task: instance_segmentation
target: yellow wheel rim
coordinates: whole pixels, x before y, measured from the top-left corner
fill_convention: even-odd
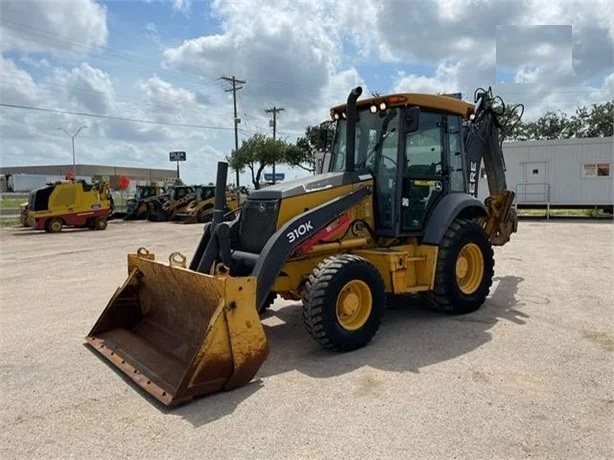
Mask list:
[[[138,209],[139,214],[142,214],[146,212],[147,210],[147,205],[145,204],[141,204]]]
[[[482,280],[484,272],[484,261],[482,253],[479,247],[473,243],[469,243],[462,248],[458,256],[456,263],[456,278],[459,289],[465,294],[472,294],[477,290]]]
[[[360,280],[354,280],[347,283],[342,289],[337,299],[336,308],[337,319],[342,327],[347,330],[352,331],[356,330],[363,326],[367,321],[372,311],[372,297],[370,288],[366,283]]]

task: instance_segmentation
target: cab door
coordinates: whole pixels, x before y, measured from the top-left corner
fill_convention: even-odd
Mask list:
[[[420,232],[423,228],[428,212],[432,207],[445,192],[446,184],[443,173],[445,165],[442,161],[444,157],[444,115],[425,111],[421,111],[418,130],[404,135],[404,164],[401,166],[403,170],[401,204],[401,234]]]

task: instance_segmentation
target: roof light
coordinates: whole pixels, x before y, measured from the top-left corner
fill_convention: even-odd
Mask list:
[[[381,102],[379,105],[379,109],[382,111],[386,110],[386,106],[387,107],[385,102]]]
[[[377,106],[375,105],[371,105],[370,108],[370,112],[372,113],[376,113],[377,111]]]
[[[392,105],[395,104],[400,104],[407,101],[407,97],[400,95],[393,95],[386,98],[387,103]]]

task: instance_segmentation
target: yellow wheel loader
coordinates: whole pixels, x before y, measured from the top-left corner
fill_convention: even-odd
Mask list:
[[[464,314],[480,309],[489,293],[494,272],[493,245],[504,245],[518,226],[512,205],[515,194],[506,187],[501,143],[503,111],[489,90],[478,90],[474,105],[448,96],[409,93],[375,97],[359,101],[361,87],[351,90],[346,103],[330,110],[336,127],[329,170],[324,173],[250,192],[235,219],[224,222],[227,163],[218,163],[214,211],[189,264],[182,254],[172,253],[167,264],[143,248],[128,256],[128,275],[88,334],[87,343],[148,393],[169,407],[196,397],[245,385],[254,377],[269,352],[267,338],[259,317],[277,295],[302,302],[304,328],[316,342],[329,349],[344,352],[366,346],[379,329],[387,296],[398,294],[423,294],[436,309],[451,314]],[[483,161],[491,194],[484,203],[476,198],[479,173]]]
[[[216,192],[216,186],[198,186],[195,191],[196,197],[187,206],[183,212],[177,212],[175,220],[180,223],[188,224],[195,223],[204,223],[211,222],[213,217]],[[224,220],[228,220],[228,217],[234,214],[240,206],[238,195],[232,191],[225,191],[226,201],[224,212],[226,216]]]

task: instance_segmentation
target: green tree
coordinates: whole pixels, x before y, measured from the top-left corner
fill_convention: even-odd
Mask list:
[[[174,182],[174,185],[177,186],[183,186],[184,184],[184,183],[180,178],[176,178]]]
[[[243,141],[241,147],[226,158],[230,167],[240,172],[244,172],[246,168],[250,170],[253,185],[256,189],[260,189],[260,182],[263,171],[267,166],[271,166],[275,163],[285,163],[285,150],[287,144],[280,140],[275,140],[262,134],[256,134],[251,137]]]
[[[600,104],[593,104],[590,109],[586,107],[581,107],[577,109],[575,114],[571,118],[571,122],[575,137],[611,137],[614,133],[614,100]]]
[[[573,131],[574,131],[572,122],[566,113],[559,111],[557,112],[549,111],[535,121],[526,123],[526,132],[528,139],[534,140],[547,139],[564,139],[572,137]]]
[[[611,137],[614,133],[614,99],[601,104],[594,104],[590,107],[578,107],[572,117],[561,111],[549,111],[534,121],[518,123],[507,136],[508,139],[519,140],[560,139],[595,137]],[[502,121],[504,128],[511,121]]]
[[[310,172],[314,172],[316,165],[316,152],[321,151],[328,150],[332,144],[334,133],[334,126],[331,121],[327,121],[317,126],[308,126],[305,131],[305,136],[298,138],[295,145],[285,145],[285,163],[291,166],[300,168]]]

